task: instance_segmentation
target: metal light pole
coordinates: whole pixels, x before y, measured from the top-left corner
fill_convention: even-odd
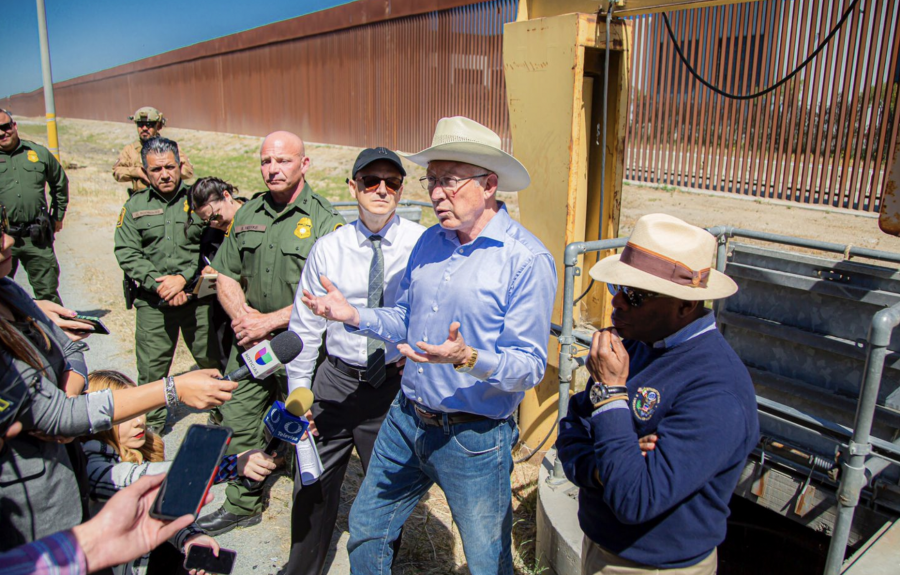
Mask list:
[[[45,9],[44,0],[36,0],[37,5],[38,27],[40,43],[41,59],[46,116],[48,143],[49,150],[58,160],[60,159],[56,118],[50,57]]]

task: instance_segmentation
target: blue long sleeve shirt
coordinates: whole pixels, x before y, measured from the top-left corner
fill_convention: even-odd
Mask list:
[[[435,411],[472,413],[496,419],[507,418],[522,400],[524,392],[540,382],[546,369],[550,322],[557,285],[555,266],[552,256],[538,239],[510,217],[503,205],[474,241],[461,245],[455,230],[445,230],[438,225],[427,229],[411,253],[395,307],[373,309],[359,307],[360,321],[358,333],[393,343],[407,342],[414,347],[419,342],[441,345],[448,337],[450,323],[460,321],[460,332],[466,343],[478,352],[477,363],[469,373],[458,373],[451,364],[406,363],[401,387],[407,397]]]
[[[591,540],[627,560],[660,568],[676,568],[697,564],[724,540],[730,500],[745,461],[760,438],[754,388],[745,366],[717,330],[695,325],[690,339],[679,338],[657,348],[633,341],[624,342],[630,357],[627,409],[606,409],[592,416],[592,407],[586,391],[572,396],[567,416],[561,421],[557,449],[567,477],[580,488],[578,517],[582,529]],[[637,439],[651,433],[659,435],[656,449],[643,458]]]

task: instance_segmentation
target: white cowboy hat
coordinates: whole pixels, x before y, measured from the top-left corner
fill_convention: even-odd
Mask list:
[[[688,301],[720,299],[734,294],[738,288],[734,281],[724,274],[710,268],[716,249],[716,238],[706,231],[667,214],[648,214],[638,220],[626,246],[621,253],[604,258],[590,269],[590,276],[597,281],[627,286],[658,293]]]
[[[498,175],[498,189],[505,191],[518,191],[527,188],[530,183],[530,177],[525,167],[516,159],[502,150],[500,137],[490,129],[468,118],[458,116],[439,119],[433,138],[432,146],[416,154],[397,152],[415,164],[426,167],[430,161],[449,161],[466,163],[482,167]]]

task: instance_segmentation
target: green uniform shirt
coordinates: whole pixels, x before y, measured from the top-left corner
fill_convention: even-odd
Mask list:
[[[185,232],[188,205],[186,196],[188,189],[182,182],[181,186],[168,200],[152,187],[136,193],[127,200],[118,219],[115,234],[115,255],[123,271],[144,289],[155,293],[158,286],[156,278],[166,275],[181,275],[189,281],[197,272],[202,225],[195,220]]]
[[[32,223],[43,210],[47,210],[45,184],[50,186],[51,206],[49,213],[57,222],[63,220],[68,203],[68,179],[62,167],[53,155],[44,147],[26,140],[20,140],[19,146],[9,154],[0,150],[0,203],[6,207],[11,223],[16,224]]]
[[[293,203],[286,206],[279,212],[269,193],[259,194],[239,209],[212,264],[217,271],[241,283],[248,304],[261,313],[270,313],[294,304],[294,297],[308,253],[317,239],[344,224],[345,220],[338,214],[327,200],[316,194],[306,182],[303,190]]]

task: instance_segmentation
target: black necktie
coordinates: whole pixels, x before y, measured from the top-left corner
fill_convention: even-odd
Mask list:
[[[381,246],[381,235],[371,235],[370,239],[374,253],[370,267],[369,278],[367,307],[372,308],[382,307],[383,303],[384,275],[384,261]],[[367,353],[366,380],[374,387],[379,387],[384,381],[386,373],[385,362],[385,345],[381,340],[371,338],[367,339]]]

